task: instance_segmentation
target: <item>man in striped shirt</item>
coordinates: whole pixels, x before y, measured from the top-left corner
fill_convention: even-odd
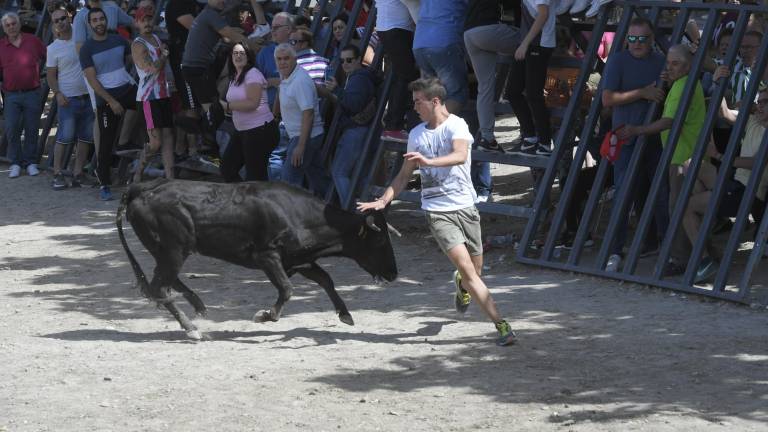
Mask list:
[[[329,60],[316,53],[312,48],[313,44],[313,40],[312,33],[305,29],[300,28],[292,32],[290,36],[289,43],[295,48],[297,55],[297,65],[303,68],[310,76],[316,85],[324,88],[327,68],[328,70]]]

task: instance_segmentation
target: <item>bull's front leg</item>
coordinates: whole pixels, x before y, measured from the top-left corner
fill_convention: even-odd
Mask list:
[[[270,310],[262,310],[257,312],[253,318],[255,322],[278,321],[281,315],[282,308],[292,295],[293,287],[291,282],[283,267],[280,256],[275,252],[261,257],[261,267],[267,276],[278,291],[278,297],[276,302]]]
[[[345,304],[337,292],[332,279],[328,273],[313,261],[309,268],[304,267],[296,268],[299,273],[305,277],[318,283],[325,291],[332,302],[341,321],[349,325],[354,325],[354,321]]]

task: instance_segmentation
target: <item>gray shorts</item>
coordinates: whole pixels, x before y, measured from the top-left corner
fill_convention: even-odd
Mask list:
[[[431,232],[443,252],[446,253],[453,248],[460,244],[465,244],[471,256],[477,256],[483,253],[480,219],[480,214],[475,206],[471,206],[463,209],[445,212],[426,212],[426,219]]]

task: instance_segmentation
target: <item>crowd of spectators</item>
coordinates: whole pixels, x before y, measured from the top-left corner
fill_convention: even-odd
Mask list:
[[[332,17],[271,11],[266,0],[230,4],[222,0],[169,0],[164,12],[167,41],[157,36],[157,11],[151,0],[143,0],[131,11],[108,0],[90,0],[78,11],[64,1],[52,7],[52,28],[56,40],[46,48],[35,36],[20,32],[19,17],[11,12],[1,18],[6,37],[0,48],[11,176],[37,175],[35,130],[40,117],[40,82],[36,71],[45,60],[49,82],[61,111],[54,155],[54,190],[79,185],[88,178],[82,172],[95,141],[100,199],[111,200],[110,177],[114,147],[124,149],[135,129],[147,129],[133,180],[139,181],[149,155],[161,152],[165,176],[172,177],[174,160],[203,153],[208,163],[217,163],[225,180],[283,180],[326,197],[331,186],[341,203],[354,194],[351,177],[355,164],[369,156],[362,153],[362,141],[371,125],[382,72],[371,67],[376,47],[380,44],[393,78],[380,138],[407,143],[409,131],[422,122],[414,110],[409,84],[418,78],[437,77],[446,90],[445,108],[456,116],[473,107],[478,122],[471,145],[478,150],[549,157],[552,151],[553,126],[545,92],[550,60],[562,45],[556,23],[557,13],[569,9],[550,0],[366,0],[356,21],[348,15],[355,1],[345,0],[342,13]],[[600,58],[604,60],[601,131],[613,130],[624,144],[612,167],[615,188],[622,187],[638,136],[645,136],[647,145],[631,200],[636,211],[645,205],[645,192],[655,171],[688,78],[698,80],[665,181],[654,205],[654,229],[644,245],[643,255],[653,254],[668,229],[669,214],[681,189],[706,112],[709,96],[722,79],[729,83],[711,143],[666,272],[679,274],[690,243],[696,238],[716,171],[734,169],[720,216],[726,220],[741,199],[766,123],[764,96],[748,101],[744,98],[749,81],[767,74],[753,69],[766,26],[756,14],[740,43],[738,60],[732,68],[723,63],[736,20],[730,12],[720,17],[714,41],[703,41],[696,20],[689,21],[682,43],[662,54],[655,42],[656,32],[649,20],[634,18],[624,41],[614,41],[611,33],[604,35]],[[520,139],[503,147],[494,136],[495,110],[499,93],[504,94],[520,124]],[[750,120],[733,168],[719,165],[738,110],[751,110]],[[490,200],[493,186],[488,162],[474,162],[471,176],[478,203]],[[628,228],[627,215],[621,221],[607,266],[608,271],[620,270]],[[73,180],[68,182],[61,173],[63,147],[77,143]],[[716,253],[707,253],[697,274],[697,282],[710,278],[717,266]],[[692,55],[697,50],[708,50],[703,74],[689,77]],[[768,176],[764,177],[755,199],[754,218],[759,220],[765,207]],[[495,79],[500,55],[510,59],[510,73],[506,81]],[[365,33],[367,13],[376,6],[375,32],[369,39]],[[341,110],[335,137],[327,137],[332,110]],[[475,107],[468,106],[473,75],[477,83]],[[650,111],[653,102],[664,105],[659,118],[652,118]],[[315,52],[317,39],[330,41],[325,52]],[[572,241],[574,225],[570,222],[561,243]],[[326,141],[336,145],[329,159],[322,150]],[[611,44],[620,43],[625,48],[609,56]],[[349,26],[355,27],[348,45],[343,40]],[[577,48],[567,47],[572,56],[582,55]],[[496,82],[506,82],[503,92],[496,89]],[[23,147],[20,139],[22,127],[26,132]],[[138,83],[129,72],[135,66]],[[515,22],[501,20],[511,14]]]

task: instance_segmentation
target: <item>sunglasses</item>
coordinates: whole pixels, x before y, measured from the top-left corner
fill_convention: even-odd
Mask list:
[[[626,38],[629,43],[646,43],[650,37],[651,36],[641,35],[638,36],[634,35],[628,35]]]
[[[340,59],[342,63],[346,63],[350,64],[354,62],[357,58],[355,57],[347,57],[345,58],[340,58]]]
[[[52,20],[54,24],[59,23],[65,22],[69,19],[67,18],[69,17],[65,16],[58,19],[54,19]]]
[[[232,51],[232,55],[235,56],[246,56],[246,52],[244,51]]]
[[[768,104],[768,99],[760,99],[757,101],[757,105],[760,106],[766,106],[764,105]]]
[[[298,43],[309,42],[306,40],[302,40],[290,39],[289,41],[290,45],[297,45]]]

